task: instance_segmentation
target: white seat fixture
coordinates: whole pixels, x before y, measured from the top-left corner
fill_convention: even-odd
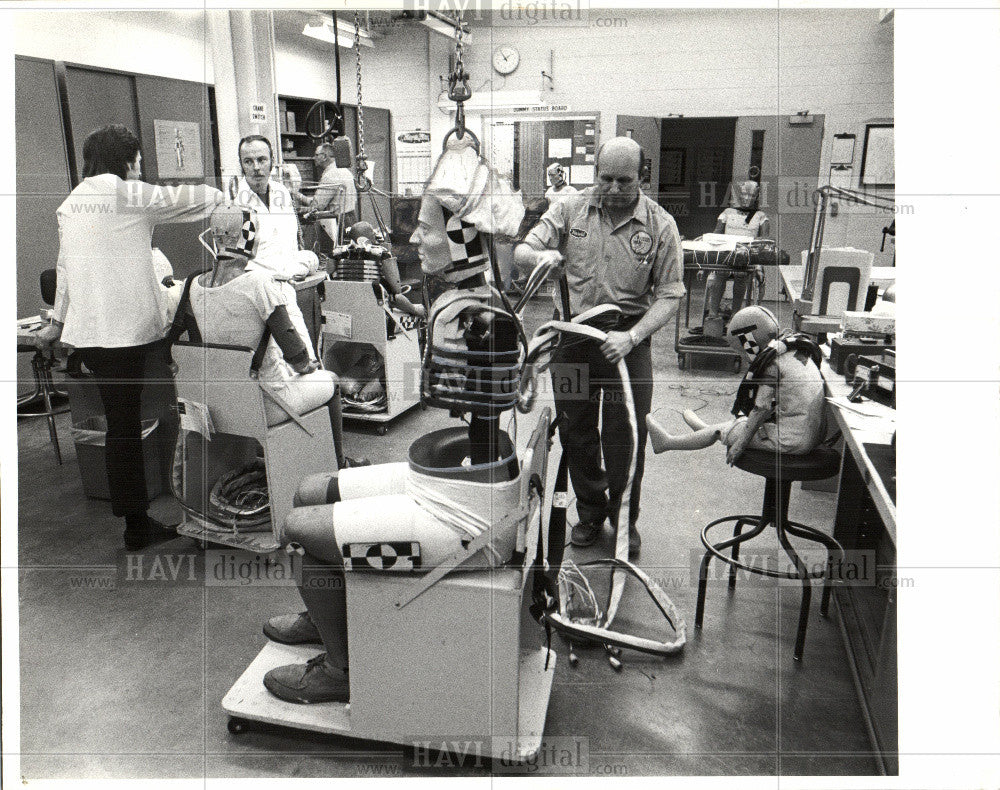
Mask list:
[[[268,427],[264,405],[266,396],[257,380],[249,374],[254,351],[245,347],[181,342],[173,345],[172,354],[178,368],[176,383],[178,398],[207,407],[216,433],[255,439],[263,449],[269,495],[272,528],[270,532],[224,533],[217,528],[207,528],[204,521],[188,512],[177,532],[202,540],[219,543],[258,552],[270,552],[280,549],[279,530],[292,506],[292,500],[300,480],[306,475],[338,469],[328,409],[325,404],[305,414]]]
[[[532,479],[545,490],[548,455],[549,410],[545,409],[523,455],[519,480],[522,510],[528,514],[520,526],[518,548],[526,554],[523,562],[501,568],[449,574],[414,597],[424,577],[383,572],[346,572],[351,703],[294,704],[281,701],[265,690],[262,680],[265,673],[278,665],[305,661],[321,651],[316,647],[291,647],[269,642],[225,697],[222,705],[231,714],[230,731],[240,732],[253,721],[447,751],[459,735],[470,751],[486,756],[528,759],[539,750],[557,655],[546,647],[543,627],[522,628],[525,592],[538,538],[541,501],[532,490]]]

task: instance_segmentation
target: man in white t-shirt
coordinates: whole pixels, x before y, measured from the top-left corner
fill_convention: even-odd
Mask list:
[[[288,189],[279,182],[270,178],[273,160],[271,143],[262,135],[250,135],[239,141],[238,152],[243,176],[239,179],[235,204],[256,213],[258,225],[257,253],[247,266],[248,270],[264,269],[283,283],[289,316],[298,331],[308,337],[308,330],[295,296],[295,290],[287,281],[293,278],[306,276],[318,269],[318,259],[313,252],[299,249],[299,225],[294,201]],[[310,357],[315,359],[315,353],[310,345]]]
[[[317,146],[313,159],[316,171],[320,175],[317,190],[308,205],[308,212],[331,212],[337,215],[337,219],[319,220],[320,226],[329,238],[332,247],[338,243],[339,228],[352,225],[356,218],[357,196],[353,173],[347,168],[337,167],[334,146],[329,143],[323,143]]]
[[[565,168],[559,162],[553,162],[547,169],[547,176],[551,187],[545,193],[545,197],[549,202],[550,206],[553,201],[570,195],[575,194],[579,191],[567,183]]]

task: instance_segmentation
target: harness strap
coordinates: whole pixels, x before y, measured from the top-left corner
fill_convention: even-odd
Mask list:
[[[526,511],[519,507],[467,542],[463,541],[463,547],[450,555],[428,573],[416,580],[412,587],[401,595],[394,604],[396,609],[401,609],[421,595],[452,571],[488,545],[495,531],[500,531],[527,518],[531,518],[535,506],[529,505]]]

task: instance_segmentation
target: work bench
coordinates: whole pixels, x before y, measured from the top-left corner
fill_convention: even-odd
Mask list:
[[[844,403],[852,387],[824,361],[822,368],[829,397],[843,405],[828,402],[828,411],[844,438],[833,535],[844,548],[847,559],[834,591],[835,607],[868,733],[881,770],[888,775],[898,774],[897,660],[896,649],[896,591],[900,584],[896,571],[895,449],[892,442],[895,431],[895,409],[867,399],[858,404]]]

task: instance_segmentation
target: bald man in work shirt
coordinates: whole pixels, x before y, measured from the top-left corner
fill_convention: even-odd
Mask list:
[[[569,460],[569,470],[577,500],[579,522],[572,528],[572,543],[577,546],[589,546],[598,539],[606,518],[616,519],[627,479],[631,444],[631,430],[616,365],[623,358],[629,373],[636,412],[638,435],[635,472],[629,504],[629,558],[638,558],[641,542],[637,526],[647,431],[644,418],[650,412],[652,393],[651,335],[673,318],[684,292],[682,251],[676,224],[670,214],[638,189],[643,156],[640,146],[629,138],[614,138],[601,145],[597,156],[597,185],[554,202],[515,251],[515,263],[528,269],[548,259],[563,263],[569,287],[571,312],[574,316],[598,305],[613,304],[623,312],[602,346],[586,341],[559,348],[552,360],[564,376],[568,366],[582,367],[582,381],[590,382],[587,393],[564,393],[554,386],[561,442]]]

